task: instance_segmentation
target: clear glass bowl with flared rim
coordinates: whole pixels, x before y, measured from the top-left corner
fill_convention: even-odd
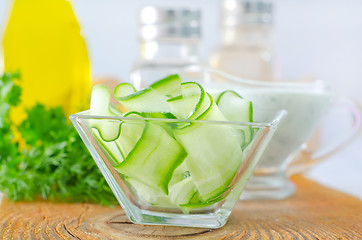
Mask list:
[[[222,227],[226,222],[235,204],[239,198],[257,163],[275,131],[280,121],[286,113],[285,111],[276,112],[273,118],[257,123],[217,121],[187,120],[156,118],[93,116],[89,110],[69,116],[72,122],[123,209],[132,223],[193,227],[216,228]],[[93,123],[111,125],[119,128],[119,137],[112,141],[104,141],[98,129],[93,127]],[[247,144],[239,145],[241,133],[250,130],[252,134]],[[137,140],[131,139],[137,135]],[[137,144],[130,144],[133,140]]]

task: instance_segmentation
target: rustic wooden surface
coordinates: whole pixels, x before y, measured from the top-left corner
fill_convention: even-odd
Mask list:
[[[151,226],[131,224],[120,207],[110,208],[88,204],[59,204],[43,202],[29,203],[13,203],[3,200],[0,206],[0,239],[83,239],[87,240],[98,239],[203,239],[209,240],[214,239],[362,239],[362,204],[361,200],[317,184],[298,175],[292,179],[298,185],[298,190],[295,196],[286,200],[278,201],[244,201],[237,204],[227,223],[223,228],[214,230],[192,228]]]

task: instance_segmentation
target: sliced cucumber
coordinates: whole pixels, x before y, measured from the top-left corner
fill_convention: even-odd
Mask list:
[[[109,108],[111,114],[115,116],[119,116],[120,117],[124,115],[124,112],[117,108],[117,107],[110,105]]]
[[[126,115],[110,105],[110,90],[104,86],[100,86],[93,89],[91,103],[91,114],[107,116],[123,116],[129,118],[118,120],[91,119],[92,132],[113,160],[114,167],[121,176],[133,189],[138,196],[150,204],[165,207],[179,207],[185,212],[211,205],[225,198],[229,191],[231,183],[242,162],[244,149],[252,139],[254,133],[250,127],[241,127],[219,123],[200,123],[192,120],[211,121],[225,121],[252,122],[252,106],[250,101],[244,99],[232,91],[225,91],[215,95],[216,102],[198,83],[192,82],[182,83],[178,75],[171,75],[138,92],[131,84],[125,83],[120,84],[115,88],[114,96],[127,111]],[[186,119],[190,121],[162,121],[162,119]],[[161,120],[155,121],[143,118],[157,118]]]
[[[253,122],[253,111],[252,102],[248,100],[242,98],[240,95],[233,91],[228,90],[221,93],[217,98],[216,102],[219,108],[228,121],[241,122]],[[240,135],[240,143],[243,150],[251,141],[253,136],[253,129],[249,126],[242,126],[239,133]]]
[[[194,182],[191,176],[188,177],[170,186],[169,193],[169,199],[172,203],[177,205],[184,204],[188,204],[195,194],[196,192],[196,187]]]
[[[146,112],[170,112],[171,110],[169,105],[167,102],[168,98],[181,93],[181,79],[176,75],[171,75],[171,76],[154,83],[149,87],[139,91],[135,91],[135,88],[130,84],[122,83],[118,85],[115,89],[114,93],[114,97],[129,111]]]
[[[170,112],[170,108],[167,102],[167,97],[159,93],[155,90],[151,88],[147,88],[133,93],[128,95],[122,95],[128,91],[122,88],[130,88],[126,85],[118,85],[115,90],[114,95],[117,100],[129,111],[146,112]]]
[[[212,205],[224,199],[228,195],[226,194],[220,194],[215,198],[211,199],[207,201],[202,201],[200,198],[199,199],[197,194],[195,194],[189,203],[185,204],[180,204],[180,207],[184,208],[182,209],[188,208],[189,210],[194,209],[200,208]],[[231,188],[226,188],[224,192],[221,193],[224,193]]]
[[[198,83],[192,82],[187,82],[181,84],[182,95],[169,99],[168,102],[171,105],[172,113],[180,119],[195,119],[198,112],[202,112],[204,110],[202,105],[204,101],[205,93],[204,89]]]
[[[145,118],[157,118],[172,119],[176,119],[176,115],[175,117],[172,113],[168,112],[141,112],[140,115]]]
[[[146,185],[134,179],[130,178],[126,178],[126,179],[135,190],[136,190],[135,193],[140,196],[143,200],[152,205],[155,205],[165,207],[172,207],[176,206],[170,202],[168,196],[166,196],[164,192],[157,190]]]
[[[227,125],[217,124],[193,124],[184,128],[175,130],[175,136],[185,149],[188,155],[185,161],[202,200],[205,201],[216,197],[226,189],[235,175],[241,163],[243,154],[239,144],[238,137],[234,129]],[[208,109],[197,118],[201,120],[208,120],[225,121],[224,117],[213,100],[210,95],[206,95],[211,103]]]
[[[150,84],[150,88],[154,89],[163,95],[170,98],[173,97],[181,95],[181,90],[180,86],[182,81],[178,74],[174,74],[167,77],[156,82],[151,85]]]
[[[125,159],[127,157],[130,152],[135,146],[141,137],[145,128],[145,122],[140,120],[141,121],[129,120],[124,120],[121,125],[121,129],[119,138],[115,140],[115,142]],[[139,118],[143,119],[142,118],[139,113],[135,112],[130,112],[126,114],[125,113],[125,117]]]
[[[187,168],[186,162],[184,159],[184,161],[175,171],[169,184],[169,201],[173,203],[175,205],[186,204],[190,202],[193,197],[197,194],[197,190],[193,180]]]
[[[186,156],[185,152],[181,145],[170,136],[168,135],[167,131],[160,126],[149,122],[146,122],[144,131],[141,137],[137,143],[127,156],[124,161],[115,167],[117,171],[124,175],[134,179],[154,189],[163,191],[167,195],[168,193],[168,185],[176,168],[181,164]]]
[[[221,111],[227,119],[227,120],[231,121],[240,122],[252,122],[253,120],[253,110],[252,106],[251,101],[247,100],[243,98],[237,93],[236,92],[231,90],[227,90],[222,92],[215,101]]]
[[[124,155],[123,157],[122,152],[117,143],[112,141],[113,142],[108,142],[103,140],[103,139],[100,135],[98,129],[94,128],[91,130],[95,137],[107,152],[113,161],[111,163],[113,167],[114,166],[118,164],[124,160]]]
[[[176,207],[180,204],[186,204],[190,202],[190,194],[192,199],[195,194],[195,186],[192,181],[190,176],[187,172],[186,164],[184,162],[175,170],[169,185],[169,197],[163,192],[150,187],[134,179],[130,178],[126,178],[130,185],[135,189],[137,194],[144,200],[150,204],[159,206],[172,208]],[[189,178],[189,181],[185,181],[182,181]],[[189,189],[186,193],[185,188]]]
[[[110,90],[107,86],[101,84],[93,87],[91,95],[90,106],[90,110],[91,114],[96,115],[101,115],[110,116],[109,106],[110,104],[111,91]]]
[[[146,124],[144,121],[124,120],[121,126],[121,132],[120,136],[116,141],[117,145],[122,152],[124,156],[128,156],[128,155],[135,146],[142,136]],[[153,188],[133,178],[126,177],[128,181],[136,191],[136,195],[137,194],[144,200],[150,204],[155,205],[166,207],[176,206],[170,203],[169,199],[165,193],[159,189]],[[150,117],[165,118],[167,117],[174,118],[173,114],[167,113],[144,113],[130,112],[126,114],[125,113],[125,117],[140,118],[145,117]],[[182,164],[178,167],[177,167],[170,181],[178,182],[185,178],[184,172],[186,171],[185,164]]]
[[[97,85],[93,87],[91,96],[90,107],[90,112],[92,115],[107,116],[115,116],[114,111],[116,110],[110,108],[110,104],[111,92],[107,86],[103,85]],[[99,134],[104,141],[113,141],[119,137],[120,131],[120,125],[121,121],[119,120],[92,119],[91,118],[90,123],[91,127],[99,130]]]
[[[179,119],[187,119],[195,110],[196,103],[200,100],[200,95],[195,95],[193,96],[186,97],[180,96],[169,99],[168,102],[172,110],[172,113]]]
[[[180,166],[176,168],[170,181],[169,186],[177,183],[190,176],[190,174],[187,168],[186,163],[184,160],[183,162]]]
[[[114,91],[114,97],[123,97],[128,96],[137,92],[137,90],[132,84],[128,83],[121,83],[117,85]]]

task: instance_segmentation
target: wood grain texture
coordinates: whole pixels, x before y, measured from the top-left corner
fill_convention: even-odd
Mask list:
[[[223,228],[214,230],[206,229],[138,225],[130,223],[120,207],[110,208],[88,204],[60,204],[44,202],[28,203],[10,203],[4,199],[0,207],[0,239],[83,239],[87,240],[118,239],[218,239],[362,239],[362,204],[361,200],[317,184],[298,175],[293,180],[298,186],[298,190],[295,196],[285,200],[275,201],[242,201],[237,204],[227,223]]]

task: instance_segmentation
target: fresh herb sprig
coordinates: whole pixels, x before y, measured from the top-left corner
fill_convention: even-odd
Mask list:
[[[74,128],[65,117],[61,107],[47,109],[44,105],[38,104],[27,110],[27,117],[20,125],[16,125],[11,121],[10,114],[11,109],[20,103],[21,90],[20,86],[16,84],[19,78],[19,74],[5,73],[0,78],[0,190],[9,198],[15,201],[24,200],[31,201],[39,198],[54,201],[79,202],[91,202],[106,205],[116,204],[116,200],[111,191]],[[14,140],[17,131],[21,136],[21,140],[25,142],[25,147],[19,148],[19,141]]]

